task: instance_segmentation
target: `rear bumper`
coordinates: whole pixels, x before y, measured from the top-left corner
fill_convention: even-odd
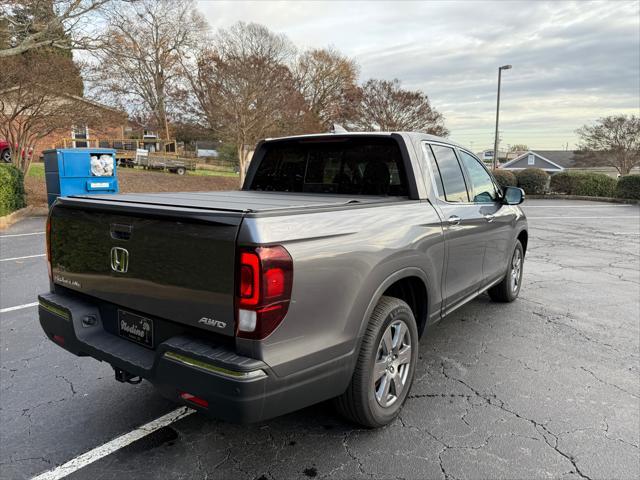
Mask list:
[[[132,342],[105,330],[97,306],[73,296],[49,293],[39,296],[39,317],[42,328],[50,339],[73,354],[80,356],[89,356],[108,363],[117,368],[150,381],[168,398],[201,411],[208,416],[238,423],[251,423],[281,415],[340,394],[335,391],[335,371],[327,370],[320,372],[293,375],[288,377],[277,377],[264,362],[235,354],[228,346],[215,345],[210,342],[187,335],[174,336],[162,342],[153,350]],[[183,392],[197,396],[209,402],[207,408],[183,400],[179,394]],[[87,326],[87,316],[93,316],[95,320],[92,325]]]

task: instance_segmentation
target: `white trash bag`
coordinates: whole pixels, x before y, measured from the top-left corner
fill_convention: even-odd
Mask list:
[[[91,168],[91,172],[93,176],[113,176],[113,156],[106,154],[98,156],[92,154],[90,164]]]

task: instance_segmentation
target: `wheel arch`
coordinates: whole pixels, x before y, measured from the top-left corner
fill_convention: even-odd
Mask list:
[[[520,242],[522,244],[523,250],[523,254],[526,255],[527,248],[528,242],[528,233],[526,229],[524,229],[519,232],[517,238]]]
[[[396,297],[404,301],[408,304],[412,311],[416,320],[419,335],[421,336],[427,324],[429,316],[429,300],[430,296],[429,287],[429,280],[426,274],[423,270],[416,267],[406,267],[387,276],[384,281],[380,284],[373,294],[362,319],[358,335],[358,350],[369,319],[375,307],[378,303],[381,297],[385,295]]]

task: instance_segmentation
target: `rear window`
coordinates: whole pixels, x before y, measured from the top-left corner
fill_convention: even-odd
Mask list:
[[[346,139],[284,141],[266,144],[267,150],[255,174],[249,190],[290,192],[347,194],[358,195],[408,196],[406,174],[400,150],[396,141],[389,138],[350,138]]]

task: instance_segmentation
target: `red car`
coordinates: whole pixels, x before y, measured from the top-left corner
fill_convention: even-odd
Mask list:
[[[11,154],[10,145],[7,141],[0,139],[0,161],[8,163],[12,162],[11,161]]]
[[[0,162],[11,163],[11,153],[10,144],[6,140],[0,139]],[[30,158],[33,152],[33,149],[29,149],[28,154]],[[22,155],[23,159],[25,156],[25,152],[23,149]]]

